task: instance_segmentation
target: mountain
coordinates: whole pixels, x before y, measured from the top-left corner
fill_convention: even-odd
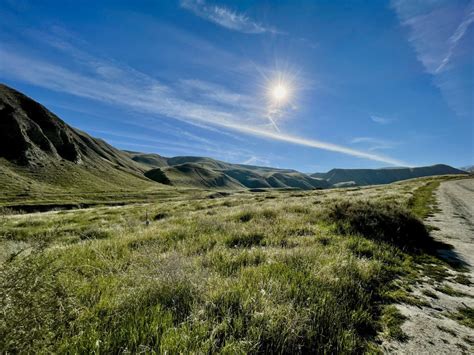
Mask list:
[[[181,186],[190,186],[200,188],[221,188],[232,189],[255,188],[292,188],[303,189],[326,188],[330,186],[325,180],[311,177],[307,175],[294,170],[273,168],[239,164],[232,164],[205,157],[185,156],[166,158],[156,154],[147,154],[128,152],[134,161],[139,162],[148,166],[156,171],[158,169],[169,178],[171,184]],[[161,176],[159,176],[157,181],[161,181]]]
[[[170,185],[182,187],[232,189],[263,188],[293,188],[308,189],[329,187],[328,182],[291,170],[233,164],[223,162],[209,158],[188,156],[167,158],[159,155],[119,150],[105,142],[70,126],[42,105],[12,88],[0,84],[0,188],[12,194],[22,194],[32,189],[37,192],[69,190],[88,191],[103,191],[144,188],[166,188]]]
[[[351,186],[362,186],[369,185],[386,184],[402,180],[436,175],[465,174],[465,172],[447,165],[440,164],[431,166],[411,168],[403,167],[398,168],[370,169],[333,169],[326,173],[316,173],[311,175],[312,177],[324,179],[331,185],[336,187]]]
[[[19,92],[0,84],[0,129],[3,134],[0,143],[0,156],[19,165],[28,166],[42,165],[55,161],[67,161],[78,165],[100,167],[108,167],[108,164],[133,173],[139,173],[144,170],[138,164],[128,157],[126,153],[115,148],[100,139],[94,138],[83,132],[69,126],[63,121],[40,104],[27,97]]]
[[[51,193],[64,194],[74,191],[84,193],[123,191],[141,193],[158,189],[162,191],[184,187],[204,189],[269,189],[273,188],[314,189],[388,183],[401,180],[424,176],[466,173],[445,165],[418,168],[368,169],[334,169],[328,172],[309,175],[293,170],[228,163],[209,158],[190,156],[164,157],[160,155],[120,150],[103,141],[70,126],[42,105],[12,88],[0,84],[0,191],[4,192],[0,199],[7,201],[12,197],[25,196],[25,198]]]
[[[0,84],[0,189],[6,193],[18,194],[37,193],[48,191],[76,190],[83,191],[104,191],[153,187],[157,184],[142,175],[147,169],[130,158],[128,154],[111,146],[102,140],[94,138],[83,132],[71,127],[40,104],[15,90]]]
[[[465,166],[460,168],[460,170],[462,170],[469,173],[474,173],[474,165],[470,165],[472,166]]]

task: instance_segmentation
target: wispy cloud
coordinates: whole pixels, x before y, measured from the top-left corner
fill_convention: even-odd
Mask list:
[[[396,142],[394,141],[371,137],[356,137],[349,141],[353,144],[357,144],[366,145],[368,150],[371,151],[381,150],[392,149],[401,144],[401,142]]]
[[[466,32],[469,27],[474,21],[474,2],[473,2],[467,12],[467,13],[462,21],[458,26],[452,36],[448,39],[449,48],[446,54],[440,64],[436,69],[435,72],[438,73],[444,69],[448,65],[459,42],[464,36]]]
[[[434,83],[440,90],[449,106],[460,115],[472,114],[472,96],[473,82],[472,78],[466,78],[466,72],[463,68],[465,62],[472,63],[472,48],[468,42],[463,40],[474,20],[474,1],[469,2],[445,0],[430,1],[392,0],[391,4],[398,16],[402,25],[409,29],[408,39],[416,52],[418,60],[422,63],[426,71],[434,76]],[[461,60],[462,56],[466,56],[467,60]]]
[[[244,14],[232,10],[223,6],[209,4],[204,0],[182,0],[181,5],[183,8],[192,12],[196,15],[206,20],[231,30],[234,30],[239,32],[251,34],[274,33],[278,33],[278,31],[274,28],[264,25],[253,20]]]
[[[270,166],[270,161],[266,159],[260,157],[254,156],[250,156],[248,159],[244,160],[241,164],[248,165]]]
[[[193,155],[211,155],[221,157],[235,161],[241,161],[242,157],[246,157],[252,154],[250,151],[245,149],[236,149],[225,144],[216,145],[215,143],[205,139],[199,139],[195,136],[188,137],[187,132],[183,132],[185,136],[180,139],[173,139],[157,138],[146,134],[136,133],[126,133],[119,131],[90,128],[86,128],[87,131],[96,134],[110,142],[115,142],[122,145],[142,146],[157,149],[160,154],[163,154],[163,150],[177,152],[189,155],[191,151]],[[195,143],[188,142],[189,138],[195,141]]]
[[[178,120],[205,128],[218,128],[264,138],[331,151],[395,165],[406,165],[398,160],[378,154],[370,153],[335,144],[314,139],[305,138],[269,129],[265,107],[259,108],[258,100],[253,103],[248,96],[229,90],[221,92],[221,87],[202,81],[181,81],[175,86],[166,84],[126,66],[120,66],[112,61],[99,60],[91,56],[82,56],[81,66],[86,66],[85,70],[80,70],[74,65],[75,70],[31,56],[27,50],[19,52],[13,47],[4,44],[0,49],[0,76],[22,81],[44,88],[106,103],[148,116],[148,125],[160,124],[163,117]],[[111,77],[90,69],[104,66],[114,73]],[[205,99],[188,96],[188,92],[197,88],[203,92]],[[247,104],[241,105],[242,100]]]
[[[387,163],[393,165],[408,165],[396,159],[394,159],[383,155],[370,153],[323,141],[305,138],[293,135],[277,132],[269,131],[254,127],[244,126],[239,126],[229,123],[224,126],[241,132],[260,137],[294,144],[331,151],[366,159]]]
[[[373,122],[380,124],[389,124],[395,121],[394,120],[393,118],[384,117],[377,115],[371,115],[370,117]]]
[[[198,97],[211,102],[216,102],[229,107],[239,107],[249,109],[258,109],[262,107],[262,104],[257,101],[255,97],[230,90],[224,86],[209,82],[195,79],[184,79],[179,81],[182,85],[182,89],[194,97]]]

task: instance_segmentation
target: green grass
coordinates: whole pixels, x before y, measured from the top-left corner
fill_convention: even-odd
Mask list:
[[[118,169],[95,168],[91,167],[85,168],[66,161],[57,163],[53,163],[33,169],[12,164],[0,157],[0,215],[13,211],[22,211],[26,212],[43,211],[58,209],[71,209],[102,205],[119,205],[155,201],[161,199],[182,199],[183,195],[193,199],[210,193],[209,191],[185,188],[178,188],[154,182],[136,173]]]
[[[474,309],[466,306],[465,306],[458,308],[457,312],[453,313],[450,313],[448,316],[461,324],[474,329]]]
[[[392,339],[400,341],[404,341],[408,340],[408,336],[402,331],[401,326],[407,318],[403,315],[400,312],[395,306],[389,306],[385,307],[382,315],[382,319],[385,325],[385,330],[388,337]]]
[[[385,293],[385,298],[395,303],[402,303],[420,307],[427,306],[429,306],[429,303],[423,299],[420,298],[411,294],[405,290],[400,288],[393,290],[391,290]]]
[[[467,286],[471,286],[472,284],[472,283],[470,279],[467,275],[462,274],[458,274],[453,280],[454,282],[462,284]]]
[[[456,290],[450,286],[448,285],[442,285],[435,288],[438,291],[453,297],[469,297],[469,294],[467,294],[461,291]]]
[[[438,299],[439,298],[433,291],[425,289],[425,290],[422,291],[423,294],[429,297],[434,299]]]
[[[441,182],[449,180],[454,180],[462,178],[465,178],[465,176],[460,177],[458,176],[441,176],[443,177],[438,177],[419,179],[426,182],[416,189],[411,197],[408,202],[408,206],[414,215],[421,219],[424,219],[428,217],[433,215],[438,210],[435,193]]]
[[[408,205],[413,214],[422,219],[426,218],[431,215],[436,211],[436,199],[434,195],[435,190],[439,187],[441,181],[437,179],[433,181],[429,181],[424,185],[418,188],[415,192],[412,198],[409,200]]]
[[[32,215],[5,215],[0,218],[0,246],[4,252],[0,278],[0,305],[4,311],[0,320],[0,349],[4,352],[44,352],[81,353],[98,352],[237,353],[273,352],[282,353],[358,353],[376,350],[375,336],[382,331],[392,338],[404,339],[400,327],[403,317],[387,305],[393,302],[406,302],[409,296],[400,287],[400,279],[415,278],[418,274],[414,260],[423,252],[418,242],[423,225],[407,211],[409,198],[426,180],[414,181],[362,189],[320,191],[237,193],[210,199],[207,193],[186,194],[143,204],[97,208]],[[401,228],[404,239],[384,230],[387,226]],[[145,224],[147,214],[151,223]]]

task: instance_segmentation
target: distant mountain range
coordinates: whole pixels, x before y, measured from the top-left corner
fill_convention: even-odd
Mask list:
[[[333,187],[378,184],[383,184],[401,180],[424,176],[466,173],[460,170],[444,165],[416,168],[370,169],[334,169],[326,173],[306,174],[293,170],[228,163],[209,158],[186,156],[168,158],[159,155],[119,150],[100,139],[95,138],[77,129],[71,127],[40,104],[12,88],[0,84],[0,189],[13,193],[21,193],[34,187],[40,185],[41,191],[56,190],[64,188],[87,191],[104,190],[142,189],[161,187],[166,188],[170,186],[212,189],[263,189],[274,188],[319,189]]]
[[[435,175],[460,174],[465,172],[447,165],[439,164],[433,166],[409,168],[403,167],[398,168],[370,169],[333,169],[326,173],[320,173],[312,174],[311,176],[324,179],[332,186],[359,186],[391,183],[397,181],[428,176]]]
[[[132,160],[150,169],[146,174],[149,178],[162,183],[163,175],[169,179],[169,184],[202,188],[226,188],[231,189],[254,188],[294,188],[303,189],[326,188],[330,185],[323,179],[315,178],[294,170],[272,168],[228,163],[205,157],[182,156],[170,158],[166,158],[156,154],[146,154],[135,152],[127,152]],[[159,170],[162,174],[156,174]]]
[[[460,170],[462,170],[466,172],[473,173],[474,173],[474,165],[469,165],[471,166],[465,166],[460,168]]]

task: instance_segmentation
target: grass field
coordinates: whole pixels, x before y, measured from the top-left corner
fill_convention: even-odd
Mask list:
[[[167,353],[208,352],[239,353],[256,352],[301,353],[305,352],[332,353],[377,352],[380,337],[404,338],[400,328],[403,318],[391,304],[395,302],[426,302],[408,295],[409,283],[427,272],[441,272],[450,266],[430,254],[431,243],[425,227],[418,218],[430,213],[433,187],[443,178],[428,178],[375,187],[310,191],[275,191],[230,194],[184,193],[146,203],[34,214],[0,216],[1,276],[0,298],[2,313],[0,324],[0,349],[4,352],[146,352]],[[147,215],[151,223],[144,223]]]

